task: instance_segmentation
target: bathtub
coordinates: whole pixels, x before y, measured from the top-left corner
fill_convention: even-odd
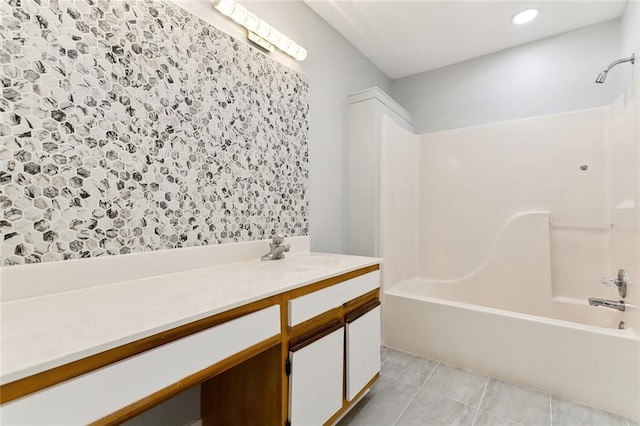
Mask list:
[[[537,389],[599,409],[636,419],[640,418],[640,351],[637,331],[631,328],[621,329],[616,328],[624,314],[617,311],[589,306],[586,300],[554,296],[549,263],[549,215],[545,212],[528,212],[513,216],[504,227],[486,259],[469,273],[457,279],[439,280],[415,278],[389,282],[389,277],[397,276],[392,264],[383,265],[383,342],[387,346]],[[385,274],[384,268],[389,268],[390,273]]]

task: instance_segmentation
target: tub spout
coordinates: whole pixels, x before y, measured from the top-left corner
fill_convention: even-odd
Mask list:
[[[620,311],[625,311],[625,306],[626,306],[624,301],[617,302],[617,301],[603,299],[595,298],[589,298],[588,300],[590,305],[595,306],[601,306],[609,308],[616,309]]]

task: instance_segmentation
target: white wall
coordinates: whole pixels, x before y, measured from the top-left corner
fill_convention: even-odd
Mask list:
[[[344,155],[346,143],[347,125],[346,121],[347,95],[374,86],[389,92],[391,81],[355,48],[304,3],[300,0],[290,1],[244,1],[243,5],[308,50],[307,60],[299,63],[278,52],[271,56],[299,71],[308,78],[310,85],[310,112],[309,120],[310,132],[309,155],[310,172],[309,189],[310,211],[309,215],[312,250],[341,253],[346,250],[345,165]],[[211,0],[172,0],[177,4],[239,39],[246,40],[246,33],[234,22],[221,17],[213,7]]]
[[[415,133],[431,132],[596,107],[611,104],[621,93],[630,75],[628,70],[617,69],[609,74],[606,84],[594,84],[597,74],[608,66],[612,61],[620,58],[620,20],[613,20],[445,67],[393,81],[391,96],[415,116]]]
[[[640,25],[638,24],[640,21],[640,0],[629,0],[622,17],[621,18],[622,46],[623,52],[636,52],[636,58],[639,54],[640,44]],[[634,75],[636,79],[640,73],[636,65]]]

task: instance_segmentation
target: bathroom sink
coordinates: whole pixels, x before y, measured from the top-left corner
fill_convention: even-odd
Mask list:
[[[287,269],[296,272],[305,272],[324,268],[326,267],[335,266],[341,263],[341,260],[327,256],[305,256],[301,257],[293,257],[285,259]]]
[[[318,270],[338,265],[343,261],[334,257],[318,255],[307,255],[305,256],[287,256],[281,260],[263,262],[259,267],[261,273],[269,272],[280,273],[300,273]]]

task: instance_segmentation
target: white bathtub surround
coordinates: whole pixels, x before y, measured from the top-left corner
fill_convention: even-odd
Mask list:
[[[172,272],[165,268],[161,274],[154,270],[147,275],[111,274],[109,281],[99,285],[61,289],[57,292],[2,302],[0,312],[2,322],[0,380],[5,383],[173,328],[266,297],[379,262],[377,259],[338,255],[327,255],[302,251],[309,240],[293,244],[297,252],[286,256],[283,260],[262,262],[256,253],[263,254],[268,248],[264,241],[261,250],[248,243],[240,243],[242,247],[236,247],[236,257],[222,256],[223,263],[212,257],[208,266],[202,264],[189,270],[179,269]],[[48,267],[62,276],[55,277],[50,272],[48,278],[60,282],[66,276],[73,280],[72,269],[53,269],[57,263],[6,268],[12,281],[3,280],[2,287],[16,285],[15,280],[28,285],[20,276],[47,278],[42,268]],[[126,262],[137,256],[117,256],[104,259],[83,260],[94,263],[94,273],[97,278],[106,270],[124,270],[132,267]],[[157,255],[157,263],[165,262],[164,251],[138,255],[145,260],[141,270]],[[73,262],[66,261],[61,264],[73,267]],[[214,247],[203,247],[195,250],[210,250]],[[31,268],[38,268],[40,272],[30,272]],[[246,256],[241,258],[238,253],[242,251]]]
[[[379,248],[385,259],[382,273],[385,296],[383,308],[383,343],[546,391],[556,395],[630,417],[640,418],[640,356],[638,331],[640,266],[640,228],[638,172],[640,141],[636,84],[612,106],[422,135],[407,132],[392,117],[381,117]],[[619,300],[617,289],[602,286],[602,277],[614,277],[619,267],[633,273],[626,312],[588,306],[587,297]],[[625,320],[626,330],[617,330],[619,321]]]
[[[414,275],[439,280],[456,280],[469,274],[488,257],[500,231],[512,216],[529,211],[548,211],[553,296],[583,299],[590,296],[615,298],[616,293],[600,286],[600,278],[613,275],[621,267],[632,269],[639,264],[636,245],[638,216],[636,188],[637,168],[632,167],[637,155],[633,143],[636,112],[624,97],[615,106],[417,136],[395,127],[392,120],[385,120],[382,148],[388,153],[382,160],[382,170],[387,170],[382,177],[382,215],[390,220],[381,222],[380,229],[389,229],[390,249],[386,251],[404,259],[413,255],[410,230],[419,232],[418,245],[419,261]],[[405,209],[416,209],[410,194],[415,190],[418,194],[417,220],[413,224]],[[418,167],[419,183],[412,181]],[[419,159],[418,166],[412,156],[417,150]],[[618,144],[627,144],[618,152]],[[612,236],[621,234],[617,240]]]
[[[571,294],[565,286],[579,287],[591,281],[597,282],[608,274],[610,257],[606,249],[611,230],[610,191],[608,185],[608,142],[605,138],[610,108],[606,107],[429,134],[420,135],[420,168],[419,245],[422,258],[417,276],[439,279],[456,279],[469,273],[486,258],[499,231],[513,215],[528,211],[548,211],[552,243],[560,243],[551,247],[552,257],[551,261],[552,275],[563,274],[553,281],[555,295],[585,297],[593,294],[586,292]],[[555,238],[556,234],[566,230],[576,241]],[[587,243],[590,251],[576,253],[576,246]],[[569,264],[556,265],[555,259],[564,260],[568,257]],[[584,165],[589,166],[585,172],[579,168]]]
[[[612,249],[611,166],[609,132],[614,124],[614,110],[610,107],[588,110],[424,135],[415,135],[397,125],[397,119],[381,117],[382,140],[380,144],[380,219],[378,228],[381,240],[380,255],[388,260],[382,273],[389,276],[382,283],[393,283],[418,276],[436,280],[457,280],[470,274],[488,259],[502,229],[513,216],[529,211],[548,211],[549,215],[546,232],[550,266],[551,293],[553,297],[584,300],[588,297],[616,298],[616,292],[600,285],[600,279],[615,274],[619,266],[612,263]],[[357,215],[350,213],[351,220],[355,222]],[[635,210],[626,213],[633,217]]]
[[[500,230],[486,256],[478,265],[474,265],[467,274],[456,279],[446,280],[438,280],[425,278],[415,278],[398,281],[387,289],[390,293],[396,290],[452,301],[500,309],[554,319],[613,329],[617,328],[619,321],[624,319],[624,314],[616,310],[601,310],[594,312],[594,308],[589,306],[586,299],[553,296],[551,276],[548,212],[527,212],[512,216]],[[383,278],[387,279],[389,275],[385,274]]]
[[[382,270],[383,277],[382,285],[400,282],[414,277],[419,264],[418,248],[419,198],[419,155],[420,149],[418,136],[401,127],[389,116],[382,116],[380,122],[381,141],[380,146],[380,219],[379,223],[380,241],[380,256],[387,260]]]
[[[637,303],[629,296],[627,312],[591,307],[587,302],[588,296],[618,300],[617,289],[601,286],[602,277],[615,275],[618,267],[636,269],[637,199],[630,190],[612,189],[612,181],[623,179],[612,174],[615,132],[629,131],[630,122],[622,120],[618,111],[627,109],[622,98],[615,106],[419,136],[403,130],[388,118],[383,120],[381,150],[381,254],[387,259],[383,271],[384,306],[383,341],[388,345],[543,390],[605,410],[638,418],[640,391],[639,341],[634,318]],[[611,205],[617,190],[631,198]],[[627,330],[616,330],[620,319],[627,322]],[[629,263],[613,265],[624,258]]]
[[[633,292],[629,292],[628,301],[640,306],[640,213],[640,148],[640,67],[637,61],[631,69],[632,82],[621,101],[614,105],[614,115],[616,122],[612,136],[616,141],[612,154],[612,196],[614,231],[612,236],[613,248],[613,259],[616,264],[628,264],[628,272],[633,278]],[[640,2],[633,1],[628,3],[622,18],[622,47],[624,52],[635,52],[637,57],[640,51],[640,29],[637,23],[640,21]],[[636,329],[640,329],[640,310],[636,310],[633,314],[629,316],[629,321]]]

